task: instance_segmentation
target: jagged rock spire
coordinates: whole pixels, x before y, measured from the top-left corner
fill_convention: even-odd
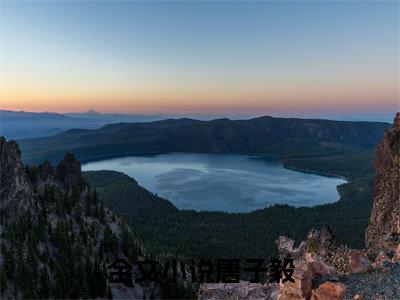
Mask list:
[[[27,206],[26,203],[32,200],[31,194],[32,188],[21,159],[21,153],[17,143],[13,140],[7,142],[4,137],[0,137],[0,196],[1,218],[7,219],[9,215],[24,211]]]
[[[7,189],[10,187],[15,186],[18,182],[13,182],[16,175],[20,176],[23,171],[23,167],[21,157],[21,153],[17,143],[13,140],[7,142],[4,137],[0,137],[0,191],[3,191],[3,189]]]
[[[73,154],[68,153],[56,168],[56,171],[51,164],[47,161],[40,165],[37,169],[37,174],[36,182],[32,182],[28,175],[26,170],[22,163],[21,152],[18,145],[15,141],[11,140],[7,142],[4,137],[0,137],[0,200],[2,207],[8,206],[12,202],[22,204],[21,199],[28,200],[33,193],[32,188],[42,192],[49,185],[61,188],[66,192],[70,192],[73,187],[77,188],[79,192],[87,188],[86,184],[81,172],[81,167],[80,163]]]
[[[7,142],[4,137],[0,137],[0,198],[3,198],[4,195],[12,190],[20,190],[29,189],[29,185],[27,177],[22,163],[21,154],[20,150],[17,143],[13,140]]]
[[[393,128],[398,129],[400,129],[400,112],[397,112],[395,117],[394,119]]]
[[[85,187],[85,182],[82,175],[81,170],[81,164],[72,153],[67,153],[56,169],[56,177],[62,184],[67,190],[75,186],[77,188],[80,190]]]
[[[366,233],[366,245],[369,250],[373,252],[377,252],[381,249],[391,251],[395,249],[400,241],[400,113],[398,112],[394,120],[392,128],[387,131],[377,149],[375,161],[376,174],[374,186],[374,203],[368,227]]]

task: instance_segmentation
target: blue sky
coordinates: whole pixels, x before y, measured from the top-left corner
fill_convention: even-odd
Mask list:
[[[322,1],[257,1],[251,2],[231,1],[154,1],[150,2],[134,1],[24,1],[20,2],[2,2],[2,18],[3,86],[2,107],[12,109],[68,111],[94,108],[105,111],[144,113],[289,113],[295,114],[308,113],[389,113],[398,109],[399,99],[398,75],[399,71],[399,1],[378,2]]]

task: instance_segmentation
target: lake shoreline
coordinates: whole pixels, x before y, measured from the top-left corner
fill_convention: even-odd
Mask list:
[[[339,201],[341,197],[337,186],[348,182],[342,178],[289,168],[277,157],[267,155],[220,153],[200,153],[174,152],[161,154],[149,153],[142,155],[137,154],[122,156],[92,159],[89,162],[85,161],[82,165],[83,170],[111,170],[124,173],[138,181],[140,185],[153,193],[160,195],[181,209],[193,209],[199,211],[221,211],[237,213],[243,213],[253,211],[277,204],[284,204],[296,207],[311,207]]]
[[[323,176],[339,178],[344,180],[348,183],[350,183],[351,179],[341,175],[322,172],[309,169],[299,168],[290,165],[284,162],[285,158],[281,158],[277,156],[271,155],[258,154],[250,153],[226,153],[202,152],[147,152],[143,153],[129,152],[114,154],[105,155],[101,155],[85,159],[81,159],[81,165],[102,160],[112,159],[117,158],[121,158],[133,156],[155,156],[165,154],[184,154],[182,155],[191,154],[202,154],[225,155],[240,155],[257,157],[262,158],[272,158],[277,160],[281,162],[283,168],[294,171],[319,175]]]

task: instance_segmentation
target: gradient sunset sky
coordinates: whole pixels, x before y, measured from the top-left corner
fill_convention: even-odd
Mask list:
[[[257,1],[251,2],[233,1],[166,1],[162,2],[122,1],[1,1],[1,54],[2,82],[1,109],[63,112],[82,111],[92,108],[105,112],[135,113],[240,114],[363,114],[391,114],[399,109],[399,1],[375,1],[306,1]]]

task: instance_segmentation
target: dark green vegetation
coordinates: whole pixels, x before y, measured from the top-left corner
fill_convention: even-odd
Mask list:
[[[342,242],[352,247],[363,247],[364,243],[363,236],[369,217],[372,203],[371,180],[368,176],[359,180],[355,180],[350,184],[339,185],[341,200],[335,203],[308,208],[295,208],[285,205],[278,205],[248,213],[232,214],[220,212],[201,212],[178,210],[168,201],[160,198],[141,187],[131,178],[121,173],[110,171],[94,171],[84,173],[91,186],[96,189],[106,205],[130,225],[133,230],[145,244],[147,248],[156,253],[163,253],[186,256],[192,258],[208,258],[215,259],[227,257],[237,258],[262,257],[267,259],[276,255],[276,246],[274,241],[281,235],[286,235],[298,241],[303,240],[308,229],[330,225]]]
[[[342,177],[351,180],[369,177],[373,176],[374,170],[374,165],[375,149],[353,153],[345,155],[337,155],[321,157],[307,158],[289,158],[284,160],[284,167],[289,168],[322,174],[332,175]]]
[[[151,298],[164,296],[169,299],[183,297],[187,299],[194,295],[193,286],[185,282],[173,283],[168,273],[159,284],[149,281],[134,283],[134,287],[125,289],[121,293],[119,288],[107,280],[107,267],[118,258],[123,258],[134,264],[135,260],[154,259],[154,256],[149,256],[129,227],[104,206],[96,191],[88,188],[87,181],[82,175],[80,164],[73,155],[68,154],[55,168],[47,162],[37,166],[23,166],[17,143],[0,137],[0,282],[0,299],[78,299],[109,298],[117,293],[122,298]],[[139,270],[133,268],[132,280],[141,276]]]
[[[330,225],[341,241],[349,246],[359,248],[364,246],[364,232],[371,212],[372,196],[373,159],[375,147],[390,124],[384,123],[291,119],[263,117],[249,120],[233,121],[226,119],[199,121],[187,119],[170,120],[148,123],[123,123],[108,125],[97,130],[73,130],[51,137],[21,141],[24,160],[30,164],[45,160],[56,161],[67,151],[74,153],[83,162],[107,157],[134,154],[177,152],[229,153],[244,154],[271,155],[281,158],[286,167],[308,171],[345,177],[351,181],[338,187],[341,199],[336,203],[307,208],[295,208],[285,205],[278,205],[248,213],[233,214],[218,212],[201,212],[178,210],[169,202],[154,195],[142,188],[132,179],[120,173],[108,171],[98,172],[87,172],[86,176],[92,187],[96,189],[106,205],[128,223],[153,253],[179,255],[191,258],[219,258],[228,257],[239,258],[262,257],[268,259],[276,255],[275,239],[280,235],[286,235],[298,241],[303,240],[308,229]]]
[[[354,122],[302,119],[295,119],[275,118],[266,116],[247,120],[240,120],[218,119],[210,121],[200,121],[189,119],[168,120],[145,123],[125,123],[111,124],[96,130],[75,129],[50,137],[34,139],[19,140],[24,162],[29,164],[42,162],[46,159],[53,163],[58,162],[66,152],[71,152],[82,162],[113,156],[120,156],[132,154],[166,153],[171,152],[224,153],[270,155],[278,157],[290,165],[301,164],[304,159],[309,160],[306,165],[311,166],[316,159],[318,165],[331,163],[325,158],[341,160],[350,155],[356,155],[373,150],[383,135],[385,129],[389,128],[390,124],[374,122]]]
[[[2,294],[7,287],[12,289],[15,298],[48,298],[52,296],[56,298],[87,298],[106,297],[108,293],[106,279],[106,264],[109,264],[114,254],[119,251],[118,240],[110,227],[111,222],[102,203],[98,199],[97,194],[90,191],[82,201],[78,192],[67,195],[52,187],[35,196],[33,209],[26,209],[22,217],[9,219],[5,218],[6,213],[2,211],[2,224],[3,230],[1,252],[4,259],[2,266]],[[141,248],[131,242],[134,239],[132,233],[125,228],[123,232],[122,247],[126,253],[127,245],[130,245],[129,254],[140,255]]]

